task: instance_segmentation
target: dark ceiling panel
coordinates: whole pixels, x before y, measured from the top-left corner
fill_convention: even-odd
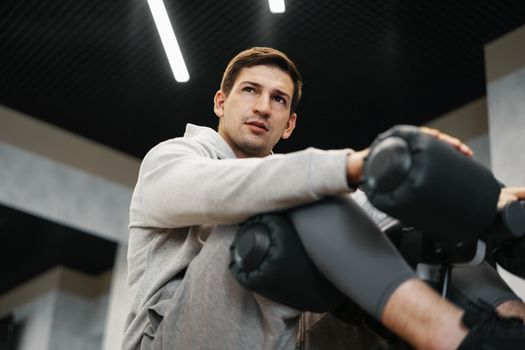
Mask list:
[[[212,99],[228,59],[241,50],[256,45],[273,46],[290,54],[297,62],[305,80],[304,99],[300,106],[299,128],[293,138],[279,147],[277,151],[289,151],[311,146],[324,148],[365,146],[380,131],[396,123],[423,123],[485,94],[483,45],[525,23],[525,2],[489,0],[481,1],[332,1],[288,0],[286,14],[270,14],[266,0],[250,1],[241,0],[219,1],[165,0],[192,77],[189,83],[177,84],[173,78],[146,1],[6,0],[0,6],[0,103],[138,157],[159,141],[182,134],[187,121],[215,126],[216,119],[212,111]]]

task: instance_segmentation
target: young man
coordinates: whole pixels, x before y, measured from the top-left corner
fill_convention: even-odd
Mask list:
[[[274,302],[241,287],[228,271],[230,255],[229,248],[241,222],[258,213],[281,210],[315,201],[327,195],[338,195],[352,192],[349,184],[359,183],[367,150],[356,152],[349,150],[322,151],[313,149],[282,155],[271,155],[272,149],[279,140],[289,138],[295,128],[297,117],[295,110],[301,95],[301,78],[293,62],[281,52],[268,48],[254,48],[238,54],[227,67],[219,90],[214,97],[214,110],[219,119],[218,133],[209,128],[188,125],[184,137],[168,140],[153,148],[144,159],[130,208],[129,282],[136,295],[128,320],[123,345],[123,349],[294,349],[296,342],[297,328],[300,312]],[[461,322],[462,310],[443,299],[411,272],[402,271],[405,275],[388,294],[385,305],[376,315],[384,325],[418,348],[435,349],[455,349],[463,340],[469,331]],[[462,153],[471,154],[470,150],[458,140],[432,130],[422,130],[453,145]],[[525,195],[517,190],[506,190],[504,200],[512,200]]]

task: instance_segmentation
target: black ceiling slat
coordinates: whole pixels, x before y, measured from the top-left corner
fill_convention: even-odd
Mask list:
[[[49,83],[54,83],[53,78],[60,78],[60,74],[56,74],[56,71],[60,69],[60,64],[55,63],[56,57],[61,57],[60,53],[65,48],[60,44],[65,41],[63,37],[71,35],[71,31],[65,30],[64,22],[52,22],[52,26],[47,26],[44,31],[54,36],[54,42],[50,43],[40,42],[33,42],[27,46],[31,48],[26,51],[16,51],[18,58],[16,64],[21,68],[13,72],[11,77],[7,77],[7,79],[18,80],[25,80],[30,83],[37,82],[47,85],[46,88],[53,85]],[[73,14],[66,10],[71,9],[79,11],[83,9],[78,7],[62,7],[63,18]],[[39,49],[44,50],[40,55],[35,55],[35,50]],[[35,71],[35,66],[39,69]],[[38,60],[38,62],[33,61]]]
[[[20,69],[12,72],[12,75],[6,79],[26,81],[30,83],[24,87],[28,88],[32,85],[38,92],[37,88],[42,87],[47,90],[49,86],[54,86],[53,76],[58,78],[61,76],[56,74],[56,70],[61,67],[52,61],[59,55],[59,51],[63,50],[62,46],[58,45],[66,32],[63,23],[59,22],[52,22],[51,25],[46,27],[45,34],[54,38],[54,42],[49,42],[42,40],[36,42],[32,42],[32,45],[26,45],[26,51],[18,50],[18,59],[16,63]],[[66,7],[61,9],[61,13],[69,15],[68,8]],[[38,66],[38,70],[34,70],[35,66]],[[41,85],[34,86],[35,83]],[[38,59],[38,62],[33,62]]]
[[[0,32],[0,52],[2,52],[5,58],[9,58],[13,59],[12,61],[6,60],[7,66],[4,72],[10,72],[13,66],[18,66],[20,58],[19,56],[20,52],[19,51],[21,47],[30,47],[33,43],[31,39],[33,39],[24,37],[23,33],[27,32],[32,26],[31,16],[23,21],[19,18],[12,18],[12,22],[8,24],[3,32]],[[27,9],[18,9],[23,11],[23,14],[29,14],[26,12],[33,10],[33,16],[35,16],[40,8],[46,7],[44,3],[37,3],[33,2],[34,6]],[[12,57],[14,52],[17,57]],[[22,15],[17,13],[19,17]],[[40,5],[41,7],[35,6]],[[15,17],[15,15],[11,16]]]
[[[12,17],[16,15],[19,11],[20,7],[24,4],[24,1],[9,1],[5,0],[0,3],[0,29],[13,26],[11,21]],[[0,30],[0,43],[2,39],[2,35],[9,34],[4,30]]]
[[[84,30],[90,29],[89,35],[97,39],[89,43],[89,46],[80,45],[74,46],[68,51],[68,55],[55,55],[62,58],[55,61],[55,66],[59,71],[63,67],[65,62],[75,62],[77,66],[65,66],[70,67],[70,71],[79,76],[76,80],[69,77],[62,79],[56,84],[56,88],[61,91],[65,91],[74,96],[81,96],[90,97],[89,93],[93,90],[89,83],[99,84],[103,87],[111,71],[106,69],[103,60],[105,56],[89,55],[89,48],[94,48],[104,42],[104,36],[105,30],[115,23],[108,23],[107,21],[99,22],[103,25],[96,25],[92,24],[89,28],[79,28],[75,33],[82,37],[88,35]],[[99,79],[88,72],[84,74],[84,71],[79,69],[79,62],[85,66],[90,67],[90,63],[98,63],[91,66],[95,67],[102,68],[99,74]],[[76,57],[87,57],[80,62]],[[85,88],[81,89],[79,82],[85,85]],[[115,11],[118,8],[113,6]],[[83,13],[88,13],[88,9]],[[104,9],[109,9],[109,6]]]

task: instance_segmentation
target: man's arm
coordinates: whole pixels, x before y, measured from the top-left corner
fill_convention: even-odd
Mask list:
[[[284,155],[276,155],[263,158],[231,159],[215,160],[205,155],[200,144],[183,139],[175,139],[153,149],[144,159],[132,203],[132,210],[140,211],[131,226],[179,227],[203,224],[224,224],[240,222],[257,213],[280,210],[317,200],[327,195],[334,195],[350,191],[347,182],[345,170],[347,154],[352,150],[324,151],[309,149]]]

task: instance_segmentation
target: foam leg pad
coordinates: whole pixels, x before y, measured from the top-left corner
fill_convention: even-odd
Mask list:
[[[303,311],[328,312],[335,310],[342,305],[345,298],[318,270],[308,257],[294,227],[284,214],[263,214],[252,218],[242,225],[230,248],[232,257],[229,268],[238,281],[247,288],[270,299]]]

